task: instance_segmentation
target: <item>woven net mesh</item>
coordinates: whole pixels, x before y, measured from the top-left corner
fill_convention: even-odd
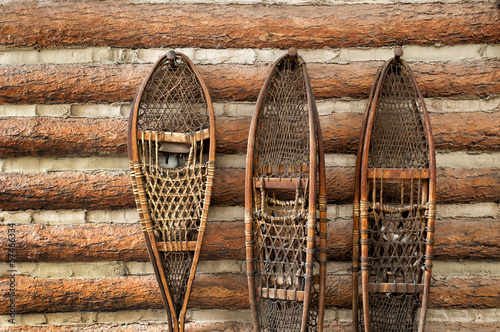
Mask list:
[[[417,320],[417,314],[420,304],[419,294],[399,294],[399,295],[387,293],[375,293],[370,296],[369,304],[370,318],[370,330],[376,332],[395,332],[408,331],[406,332],[418,331]],[[360,314],[360,330],[364,330],[364,317],[361,309]]]
[[[302,322],[303,302],[275,299],[269,299],[261,298],[259,302],[259,307],[261,327],[262,331],[269,331],[292,332],[300,331]],[[317,285],[313,283],[311,303],[311,307],[308,320],[307,331],[312,332],[318,331],[318,301],[319,293]]]
[[[193,71],[182,57],[177,57],[173,67],[167,59],[161,62],[146,85],[145,90],[139,104],[137,130],[139,165],[130,165],[136,170],[133,176],[140,178],[148,206],[150,219],[156,242],[163,243],[162,254],[168,289],[174,304],[174,310],[179,314],[185,299],[186,290],[194,255],[194,251],[180,251],[187,247],[188,242],[197,241],[202,217],[209,168],[209,164],[203,141],[197,142],[194,133],[208,127],[209,123],[207,104],[203,96],[202,88]],[[174,153],[166,152],[162,149],[161,132],[178,132],[187,134],[189,142],[185,146],[189,153]],[[135,188],[138,181],[133,178]]]
[[[308,319],[307,331],[311,332],[315,332],[318,331],[319,309],[319,285],[318,283],[314,283],[312,284],[311,293],[311,301]]]
[[[271,291],[284,291],[292,295],[298,291],[303,292],[305,287],[308,207],[308,184],[296,187],[295,195],[288,190],[261,188],[254,191],[253,217],[255,225],[256,253],[256,286],[260,288],[261,296],[257,303],[262,331],[299,331],[301,327],[304,302],[294,295],[289,299],[269,299]],[[258,119],[254,152],[254,177],[261,178],[273,177],[297,179],[298,183],[309,178],[309,116],[307,106],[307,98],[302,59],[298,58],[295,63],[291,63],[288,56],[284,56],[277,64],[270,80]],[[317,331],[318,307],[318,291],[313,282],[312,295],[308,321],[308,331]]]
[[[292,300],[264,299],[271,292],[277,290],[284,290],[289,292],[304,291],[305,286],[307,233],[307,191],[302,189],[297,189],[295,200],[283,201],[276,199],[276,192],[272,192],[270,197],[270,190],[261,189],[253,194],[256,198],[254,218],[256,225],[257,252],[256,257],[257,268],[256,275],[257,287],[261,288],[261,296],[259,310],[261,321],[261,328],[265,331],[295,331],[300,330],[303,308],[303,302],[297,298]],[[319,295],[318,284],[312,283],[311,300],[308,321],[308,331],[317,331],[318,313],[318,301]],[[318,261],[318,253],[315,253],[315,260]]]
[[[259,287],[269,289],[298,290],[302,291],[304,287],[307,237],[307,214],[305,210],[305,191],[303,191],[296,201],[280,201],[273,197],[269,197],[267,189],[262,189],[257,195],[260,200],[254,218],[256,223],[257,253],[256,260],[259,268],[257,278]]]
[[[176,252],[177,251],[163,252],[163,267],[164,267],[169,291],[171,295],[176,315],[178,316],[184,303],[188,279],[191,267],[193,262],[194,252],[190,251]]]
[[[274,331],[291,332],[300,331],[301,327],[303,307],[303,302],[274,299],[263,299],[261,298],[259,302],[259,309],[261,326],[261,330],[268,332]]]
[[[368,261],[370,268],[369,282],[380,283],[405,283],[409,284],[420,283],[425,261],[425,245],[427,214],[428,204],[422,204],[424,193],[422,189],[426,181],[419,179],[409,182],[404,182],[400,184],[379,182],[373,181],[370,188],[373,200],[368,211],[369,234],[368,239]],[[385,193],[399,190],[401,194],[400,204],[393,203]],[[382,199],[383,195],[386,201]]]
[[[182,57],[177,57],[173,67],[166,57],[159,64],[147,83],[143,94],[139,104],[138,121],[138,129],[144,131],[158,131],[188,133],[198,131],[209,126],[208,110],[201,86],[196,76],[191,68]]]
[[[429,168],[428,146],[423,117],[421,110],[420,99],[409,72],[400,63],[396,64],[391,63],[386,73],[381,79],[383,80],[374,117],[370,145],[370,151],[368,161],[368,167],[375,168]]]
[[[302,67],[303,63],[299,57],[294,64],[289,61],[289,57],[285,57],[277,64],[263,101],[256,132],[254,169],[257,174],[275,177],[295,177],[302,176],[309,163],[309,119],[307,107],[307,98],[305,80]]]

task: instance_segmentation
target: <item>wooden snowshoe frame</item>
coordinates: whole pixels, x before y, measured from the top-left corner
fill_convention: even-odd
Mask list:
[[[207,88],[190,59],[183,54],[170,51],[157,61],[141,86],[133,103],[129,121],[128,144],[130,171],[136,203],[147,248],[167,313],[170,331],[184,331],[185,316],[190,293],[195,274],[208,215],[213,183],[215,151],[215,123],[212,102]]]
[[[326,265],[326,191],[324,153],[319,119],[312,90],[304,61],[293,47],[288,53],[276,61],[261,90],[251,124],[247,152],[245,187],[245,233],[248,281],[251,306],[255,331],[323,331]]]
[[[355,181],[355,194],[353,208],[353,331],[424,331],[431,277],[435,213],[436,175],[435,152],[430,123],[423,98],[411,69],[401,58],[402,50],[396,49],[394,58],[386,62],[377,73],[370,95],[363,121],[356,166]],[[361,268],[362,308],[359,307],[359,272]]]

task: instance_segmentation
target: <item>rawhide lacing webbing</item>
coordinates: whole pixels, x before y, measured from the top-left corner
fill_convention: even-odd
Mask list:
[[[307,326],[307,331],[310,332],[314,332],[318,331],[318,327],[319,307],[319,284],[317,283],[312,283],[311,292],[311,304],[310,306],[308,319]]]
[[[416,168],[429,168],[428,144],[425,132],[425,122],[421,111],[420,100],[407,69],[399,62],[395,63],[391,62],[384,76],[380,78],[383,82],[380,90],[373,122],[368,163],[368,168]]]
[[[181,242],[196,241],[199,228],[204,200],[206,180],[208,169],[208,163],[203,161],[203,141],[197,142],[192,138],[190,148],[185,165],[167,169],[166,161],[161,159],[166,157],[159,149],[161,143],[154,140],[147,140],[143,137],[139,143],[139,151],[142,162],[142,174],[145,179],[145,189],[148,200],[151,218],[155,234],[161,241],[165,241],[165,250],[179,250]],[[178,158],[177,163],[181,163],[181,156],[169,156],[169,160],[173,158]]]
[[[203,141],[197,142],[192,135],[189,153],[185,165],[172,168],[166,168],[159,147],[161,143],[152,139],[145,140],[143,136],[138,144],[141,161],[141,172],[144,179],[145,192],[149,206],[150,221],[157,241],[163,242],[162,263],[165,269],[165,276],[177,315],[182,308],[194,255],[194,251],[180,251],[183,243],[190,241],[197,241],[202,213],[209,164],[203,161]]]
[[[412,76],[404,62],[396,60],[387,62],[387,67],[379,79],[381,83],[373,120],[367,164],[372,176],[367,179],[367,201],[362,202],[360,215],[368,218],[368,248],[367,267],[369,272],[368,283],[375,287],[368,297],[369,301],[370,331],[416,331],[418,325],[417,312],[421,305],[421,291],[416,291],[416,286],[423,283],[427,229],[426,225],[431,205],[429,201],[429,170],[430,164],[429,145],[426,133],[426,125],[419,94],[414,84]],[[394,292],[379,291],[379,284],[394,284]],[[361,328],[365,322],[361,313]],[[400,286],[397,294],[396,285]]]
[[[388,283],[393,282],[411,284],[420,283],[423,270],[425,249],[426,224],[429,207],[428,200],[428,178],[422,178],[420,171],[429,167],[429,148],[425,131],[425,123],[419,95],[414,85],[408,68],[400,61],[389,61],[388,66],[380,78],[381,85],[374,116],[368,158],[368,167],[375,171],[387,169],[411,170],[411,178],[391,181],[383,177],[368,179],[368,210],[370,283]]]
[[[416,315],[420,306],[419,293],[409,294],[374,293],[370,295],[369,301],[370,321],[370,329],[374,332],[399,332],[403,331],[408,332],[418,331]],[[360,330],[364,330],[364,323],[363,316],[361,313],[360,318]]]
[[[269,331],[292,332],[300,331],[301,325],[301,319],[303,308],[303,302],[277,299],[272,299],[260,298],[258,304],[262,331]],[[308,317],[307,328],[307,332],[314,332],[318,331],[318,313],[319,315],[318,305],[319,297],[318,284],[313,283],[312,288],[311,304]]]
[[[385,183],[383,178],[379,179],[373,178],[369,183],[371,201],[368,202],[369,237],[368,241],[369,251],[370,282],[387,283],[393,282],[410,284],[420,283],[425,261],[425,244],[427,213],[429,205],[425,200],[426,191],[422,189],[426,184],[423,179],[418,178],[398,183],[389,182]]]
[[[301,57],[291,63],[287,57],[280,63],[280,67],[275,69],[276,75],[271,79],[259,118],[256,137],[254,166],[255,174],[272,177],[285,177],[294,178],[301,177],[308,167],[309,163],[309,119],[307,107],[307,97]]]
[[[269,190],[262,188],[254,193],[255,201],[254,221],[256,221],[256,237],[258,245],[256,260],[258,267],[256,279],[261,289],[278,289],[300,291],[304,291],[304,280],[306,256],[307,228],[307,185],[306,189],[297,187],[295,199],[288,201],[277,200],[272,193],[269,197]],[[267,296],[264,291],[263,296]]]
[[[138,122],[137,129],[141,131],[156,131],[186,133],[193,133],[209,126],[209,121],[207,104],[203,95],[203,91],[201,86],[192,70],[182,57],[177,57],[173,64],[166,58],[161,62],[146,85],[145,90],[139,103]]]

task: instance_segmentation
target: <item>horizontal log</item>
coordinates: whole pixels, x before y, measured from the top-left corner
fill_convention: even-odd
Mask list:
[[[471,306],[471,303],[478,303],[477,307],[473,305],[476,308],[500,308],[500,284],[497,276],[491,276],[489,277],[474,277],[461,279],[452,277],[435,281],[433,280],[431,284],[430,303],[430,307],[437,308],[465,308]]]
[[[465,323],[453,321],[439,321],[441,322],[434,321],[430,321],[428,319],[425,327],[427,332],[440,332],[445,331],[449,332],[470,331],[478,331],[476,332],[485,331],[483,332],[493,331],[497,330],[498,326],[498,322],[481,322],[475,321],[470,323],[466,322]]]
[[[107,311],[141,309],[161,309],[163,306],[154,275],[96,279],[59,279],[38,279],[22,276],[16,276],[16,313],[87,311]],[[500,306],[500,285],[495,276],[459,278],[452,277],[432,282],[430,297],[430,308],[495,308]],[[214,275],[208,274],[198,274],[195,279],[189,303],[189,308],[212,309],[249,309],[249,301],[246,274],[223,273]],[[352,288],[351,275],[327,275],[325,294],[325,307],[351,307]],[[0,290],[1,294],[8,294],[9,283],[7,277],[0,277]],[[9,301],[1,301],[0,306],[0,314],[9,313]]]
[[[458,203],[479,202],[485,202],[489,201],[500,202],[500,172],[500,168],[492,169],[465,169],[439,168],[437,174],[437,203],[449,203],[454,202]]]
[[[76,325],[62,325],[30,326],[26,325],[22,326],[11,326],[4,328],[0,327],[0,331],[4,332],[104,332],[161,332],[165,331],[165,323],[151,323],[146,324],[128,324],[124,325],[114,324],[95,324],[88,326]],[[498,323],[487,323],[477,322],[471,323],[449,322],[451,321],[442,322],[430,321],[428,320],[426,324],[426,331],[431,332],[439,332],[446,331],[450,332],[461,331],[496,331],[498,327]],[[248,322],[224,322],[220,323],[200,322],[188,322],[186,325],[186,330],[194,332],[203,332],[207,331],[220,332],[232,331],[237,332],[249,332],[253,330],[253,325]],[[352,324],[349,322],[330,321],[326,320],[324,327],[325,331],[338,332],[352,332]],[[250,316],[247,321],[250,321]]]
[[[235,153],[246,154],[248,141],[250,123],[251,121],[251,117],[226,117],[218,116],[216,119],[216,154],[227,153]]]
[[[0,158],[26,156],[78,156],[101,155],[127,155],[127,137],[128,119],[104,118],[69,118],[65,119],[56,117],[5,117],[0,119]],[[239,118],[220,117],[216,118],[216,153],[246,153],[250,117]]]
[[[461,259],[486,259],[489,257],[497,260],[500,256],[500,219],[488,219],[474,218],[470,219],[464,218],[455,218],[453,219],[438,219],[436,223],[434,257],[444,260]]]
[[[8,117],[0,119],[0,157],[43,156],[127,155],[127,133],[128,119],[72,118],[65,119],[54,117]],[[500,112],[462,112],[464,113],[430,114],[436,149],[452,151],[500,151]],[[358,113],[334,113],[320,117],[325,149],[327,153],[346,153],[355,154],[357,150],[363,115]],[[218,116],[216,120],[216,154],[246,153],[250,121],[250,117],[232,117]]]
[[[74,172],[63,173],[35,174],[0,174],[3,189],[0,193],[0,209],[13,210],[36,209],[76,209],[80,208],[97,209],[116,209],[134,207],[135,203],[129,174],[113,174],[100,172],[94,174]]]
[[[430,118],[436,149],[441,150],[455,151],[464,150],[483,150],[496,151],[500,150],[500,112],[486,113],[488,112],[466,112],[462,113],[438,114],[430,114]]]
[[[121,325],[116,323],[110,324],[74,325],[56,325],[34,326],[22,325],[24,326],[11,326],[4,328],[0,327],[0,332],[81,332],[164,332],[167,328],[166,317],[164,323],[157,323],[149,322],[145,323],[125,324]],[[217,332],[225,332],[229,331],[238,332],[251,332],[254,326],[249,322],[186,322],[185,327],[186,331],[195,332],[204,332],[208,331]],[[348,324],[344,323],[347,332]],[[157,319],[160,320],[159,316]]]
[[[143,235],[139,223],[135,224],[98,224],[48,225],[35,224],[15,226],[16,252],[16,262],[26,261],[41,262],[49,260],[65,262],[112,261],[118,260],[129,261],[145,261],[149,260]],[[7,251],[0,254],[1,261],[8,261]],[[0,234],[8,234],[7,226],[1,225]],[[0,241],[6,248],[8,244],[6,235]]]
[[[111,224],[100,223],[96,224],[50,225],[31,224],[15,226],[16,244],[16,262],[81,262],[104,261],[148,261],[148,256],[143,236],[138,224]],[[440,219],[436,221],[434,257],[438,260],[469,259],[475,260],[496,259],[500,256],[500,219],[476,218]],[[245,245],[243,215],[240,221],[222,222],[208,221],[200,256],[200,260],[245,260]],[[352,221],[348,219],[337,219],[328,221],[327,248],[327,258],[332,261],[350,261],[352,253]],[[8,236],[3,236],[0,240],[0,247],[8,248]],[[8,261],[8,251],[0,251],[0,261]],[[0,234],[8,234],[8,226],[0,226]]]
[[[9,210],[42,209],[88,209],[92,210],[134,208],[135,204],[131,187],[130,177],[127,173],[115,174],[100,172],[91,174],[76,172],[58,172],[43,174],[22,174],[16,173],[0,174],[0,182],[2,186],[0,193],[0,209]],[[447,168],[437,170],[437,203],[500,202],[500,169],[496,168],[486,169],[458,169]],[[212,204],[239,205],[244,205],[244,169],[216,169],[214,181]],[[354,167],[329,167],[326,172],[327,194],[328,202],[338,204],[352,203],[354,187],[353,181]]]
[[[21,65],[17,66],[0,66],[0,104],[39,104],[113,102],[131,101],[148,72],[151,65],[109,65],[101,66],[87,65],[83,66],[75,65]]]
[[[117,278],[95,279],[37,279],[21,276],[16,276],[16,313],[39,312],[94,311],[100,311],[142,309],[162,309],[163,305],[156,280],[152,274],[145,276],[133,276]],[[249,302],[246,276],[227,273],[226,274],[214,275],[200,274],[196,276],[190,299],[190,307],[205,309],[211,308],[226,309],[237,309],[246,308]],[[2,294],[8,294],[8,283],[6,277],[0,277],[0,290]],[[9,308],[6,300],[0,303],[0,314],[5,314]],[[37,301],[32,300],[37,297]]]
[[[8,65],[0,66],[0,104],[50,104],[130,102],[153,64],[91,65],[61,65],[43,64],[41,65]],[[434,62],[430,64],[420,62],[412,63],[411,67],[415,74],[421,90],[425,97],[453,97],[474,96],[483,97],[500,94],[500,86],[496,84],[500,79],[500,63],[496,61],[476,61],[472,62]],[[383,62],[372,61],[344,64],[326,64],[312,63],[308,65],[312,88],[317,99],[348,97],[353,98],[362,98],[368,96],[376,72]],[[196,66],[207,85],[214,100],[228,99],[246,101],[255,101],[265,79],[269,72],[269,66],[265,64],[246,65],[234,64]]]
[[[59,172],[44,174],[0,174],[0,181],[2,185],[2,191],[0,191],[0,209],[10,210],[29,209],[112,209],[133,208],[135,205],[129,173],[112,174],[101,172],[92,174],[76,172]],[[212,200],[213,204],[229,204],[234,205],[241,204],[244,199],[244,169],[217,169],[215,173]]]
[[[145,323],[125,324],[121,325],[116,323],[110,324],[75,325],[56,325],[34,326],[22,325],[24,326],[11,326],[4,328],[0,327],[0,332],[80,332],[164,332],[167,328],[166,317],[164,323],[157,323],[149,322]],[[240,332],[251,332],[253,329],[253,325],[249,322],[186,322],[185,327],[186,331],[195,332],[204,332],[208,331],[217,332],[225,332],[229,331]],[[157,320],[161,319],[159,316]]]
[[[298,11],[296,6],[236,5],[195,5],[116,3],[87,1],[74,4],[44,1],[43,3],[27,7],[14,2],[3,5],[0,23],[0,46],[5,47],[29,47],[106,46],[136,48],[186,47],[217,48],[286,48],[297,45],[302,48],[353,47],[411,44],[422,44],[426,45],[441,44],[450,45],[457,44],[494,43],[499,41],[495,3],[425,4],[371,4],[328,6],[303,6]]]
[[[7,157],[55,155],[79,156],[100,155],[127,155],[127,120],[110,118],[106,119],[72,118],[36,117],[8,118],[0,118],[0,145],[0,157]]]

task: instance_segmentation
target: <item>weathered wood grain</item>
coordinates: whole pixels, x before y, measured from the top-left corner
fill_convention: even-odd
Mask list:
[[[455,151],[465,150],[472,151],[481,151],[483,150],[496,151],[500,150],[500,112],[459,112],[461,113],[437,114],[430,114],[431,123],[436,149],[440,150]]]
[[[153,64],[89,65],[80,65],[72,64],[64,65],[43,64],[39,65],[0,65],[0,104],[53,104],[130,102]],[[500,61],[491,61],[412,63],[411,67],[415,74],[424,97],[456,97],[472,96],[483,97],[500,94]],[[376,71],[383,62],[356,62],[345,64],[328,64],[312,63],[308,65],[312,88],[317,99],[348,97],[353,98],[363,98],[368,96]],[[196,66],[208,87],[214,100],[228,100],[255,101],[269,70],[268,64],[258,63],[254,65],[227,64],[213,65]]]
[[[8,174],[4,173],[0,174],[2,189],[0,193],[0,209],[11,210],[40,209],[73,209],[84,208],[115,209],[135,206],[131,185],[130,176],[124,173],[116,174],[106,173],[59,172],[46,174]]]
[[[412,44],[432,45],[437,44],[495,43],[499,41],[497,10],[494,3],[410,4],[369,4],[330,6],[302,6],[299,11],[296,6],[236,5],[209,5],[141,4],[85,1],[69,3],[43,1],[29,6],[14,2],[3,4],[0,19],[0,45],[4,47],[32,47],[37,48],[79,46],[107,46],[133,48],[191,47],[212,48],[279,48],[286,49],[292,45],[301,48],[354,47]]]
[[[165,322],[161,323],[157,323],[149,322],[145,324],[136,323],[132,324],[120,324],[116,323],[112,324],[94,324],[89,326],[87,325],[62,325],[30,326],[26,325],[22,326],[18,326],[0,327],[0,332],[20,332],[24,331],[29,332],[164,332],[168,329],[165,316]],[[208,331],[215,332],[226,332],[230,331],[235,332],[250,332],[254,329],[252,323],[238,322],[222,322],[218,323],[210,322],[187,322],[185,325],[186,330],[192,332],[204,332]],[[160,316],[157,320],[161,320]]]
[[[75,118],[41,117],[28,118],[22,117],[0,118],[0,157],[41,156],[84,156],[107,155],[127,155],[127,128],[128,124],[126,119]],[[500,151],[500,112],[459,112],[446,114],[430,114],[436,149],[443,151]],[[363,115],[358,113],[335,113],[320,117],[326,153],[338,153],[355,154],[357,150],[360,130]],[[216,150],[218,154],[246,153],[250,116],[236,117],[218,116],[216,120]]]
[[[155,278],[152,274],[145,276],[133,276],[117,278],[89,279],[61,279],[57,278],[45,279],[37,279],[21,276],[16,276],[16,313],[35,312],[99,311],[134,309],[162,309],[163,305]],[[248,297],[246,276],[226,273],[217,275],[200,274],[196,277],[190,299],[190,306],[196,308],[242,309],[248,305]],[[5,277],[0,277],[0,289],[2,294],[7,293]],[[0,314],[5,314],[8,309],[7,301],[2,301],[0,305]],[[31,300],[37,297],[37,301]]]
[[[431,332],[441,332],[445,331],[449,332],[462,331],[491,332],[498,330],[498,322],[476,322],[465,323],[454,321],[444,321],[440,322],[428,320],[426,324],[426,331]]]
[[[105,65],[101,66],[91,65],[17,65],[13,66],[0,66],[0,104],[43,104],[88,103],[132,101],[142,81],[147,74],[152,65]]]
[[[96,324],[89,326],[79,326],[67,325],[61,326],[57,325],[37,326],[12,326],[4,328],[0,327],[0,331],[4,332],[18,332],[22,331],[31,332],[98,332],[164,332],[166,329],[166,323],[154,323],[148,322],[148,324],[126,324],[122,325],[118,324]],[[426,331],[431,332],[437,332],[448,331],[446,332],[465,331],[488,332],[496,331],[498,327],[498,323],[485,323],[481,322],[469,323],[465,323],[445,321],[441,322],[431,321],[426,322]],[[203,332],[207,331],[218,332],[225,332],[229,331],[236,332],[249,332],[253,330],[253,325],[248,322],[223,322],[219,323],[201,322],[187,322],[186,329],[193,332]],[[352,324],[348,322],[332,321],[325,321],[324,330],[334,332],[352,332]],[[248,313],[249,317],[252,314]]]
[[[32,224],[15,226],[16,242],[16,261],[21,262],[81,262],[104,261],[149,261],[142,233],[138,224],[117,224],[97,223],[95,224],[49,225]],[[500,258],[500,220],[487,218],[457,218],[453,219],[439,219],[436,223],[435,248],[434,256],[437,260],[472,259],[470,260],[495,259]],[[228,222],[209,221],[200,254],[200,260],[245,260],[245,252],[243,215],[240,220]],[[334,261],[350,261],[352,253],[352,221],[348,219],[337,219],[328,221],[327,253],[328,259]],[[0,247],[8,247],[8,237],[4,236],[0,238]],[[0,251],[0,261],[8,261],[7,250]],[[8,226],[0,226],[0,234],[7,234]]]
[[[439,168],[437,174],[437,201],[441,203],[451,203],[486,202],[491,201],[496,202],[500,202],[500,168],[482,169],[465,169]]]
[[[0,331],[5,332],[78,332],[164,332],[166,329],[166,323],[154,323],[148,322],[148,324],[126,324],[122,325],[118,324],[96,324],[89,326],[79,326],[67,325],[61,326],[57,325],[37,326],[20,326],[0,327]],[[438,322],[429,320],[426,324],[426,331],[431,332],[439,332],[446,331],[451,332],[466,331],[489,332],[496,331],[498,327],[498,323],[485,323],[481,322],[469,323],[465,323],[446,321]],[[236,332],[249,332],[253,330],[253,325],[248,322],[223,322],[219,323],[201,322],[187,322],[186,329],[193,332],[211,331],[214,332],[225,332],[229,331]],[[348,332],[352,331],[352,324],[348,322],[332,321],[327,320],[324,327],[326,331],[337,332]],[[249,317],[252,314],[248,313]]]
[[[57,172],[36,174],[8,173],[0,174],[0,182],[2,186],[0,193],[0,209],[8,210],[45,209],[53,210],[60,209],[79,209],[102,210],[111,209],[134,208],[135,204],[131,187],[130,176],[126,173],[120,173],[116,174],[103,172],[90,173],[74,172]],[[437,171],[437,203],[500,202],[500,169],[496,168],[474,169],[464,169],[442,168]],[[243,205],[244,199],[244,169],[228,168],[224,169],[216,169],[212,198],[213,204],[238,205]],[[326,172],[327,178],[327,197],[329,203],[341,204],[352,203],[354,187],[353,183],[354,167],[328,167]]]
[[[485,277],[477,276],[473,276],[469,278],[459,278],[451,277],[432,281],[431,285],[430,302],[430,307],[441,308],[464,308],[468,307],[473,303],[478,303],[472,307],[481,308],[498,308],[500,305],[500,284],[497,276],[491,276]]]
[[[0,119],[0,157],[38,156],[50,155],[57,156],[122,155],[127,155],[127,120],[111,118],[105,119],[75,118],[39,117],[8,117]]]
[[[87,311],[108,311],[142,309],[161,309],[163,306],[154,275],[98,279],[78,278],[63,279],[59,278],[47,279],[38,279],[22,276],[16,276],[16,313]],[[450,277],[432,282],[430,297],[430,308],[494,308],[500,306],[500,286],[496,277],[488,276],[463,277]],[[220,273],[222,274],[198,274],[194,282],[189,304],[190,308],[211,309],[248,309],[249,305],[246,274]],[[325,306],[349,308],[351,304],[351,276],[335,274],[327,277]],[[8,294],[8,283],[6,277],[0,277],[0,293]],[[1,301],[0,306],[0,314],[5,314],[9,311],[8,301]]]

